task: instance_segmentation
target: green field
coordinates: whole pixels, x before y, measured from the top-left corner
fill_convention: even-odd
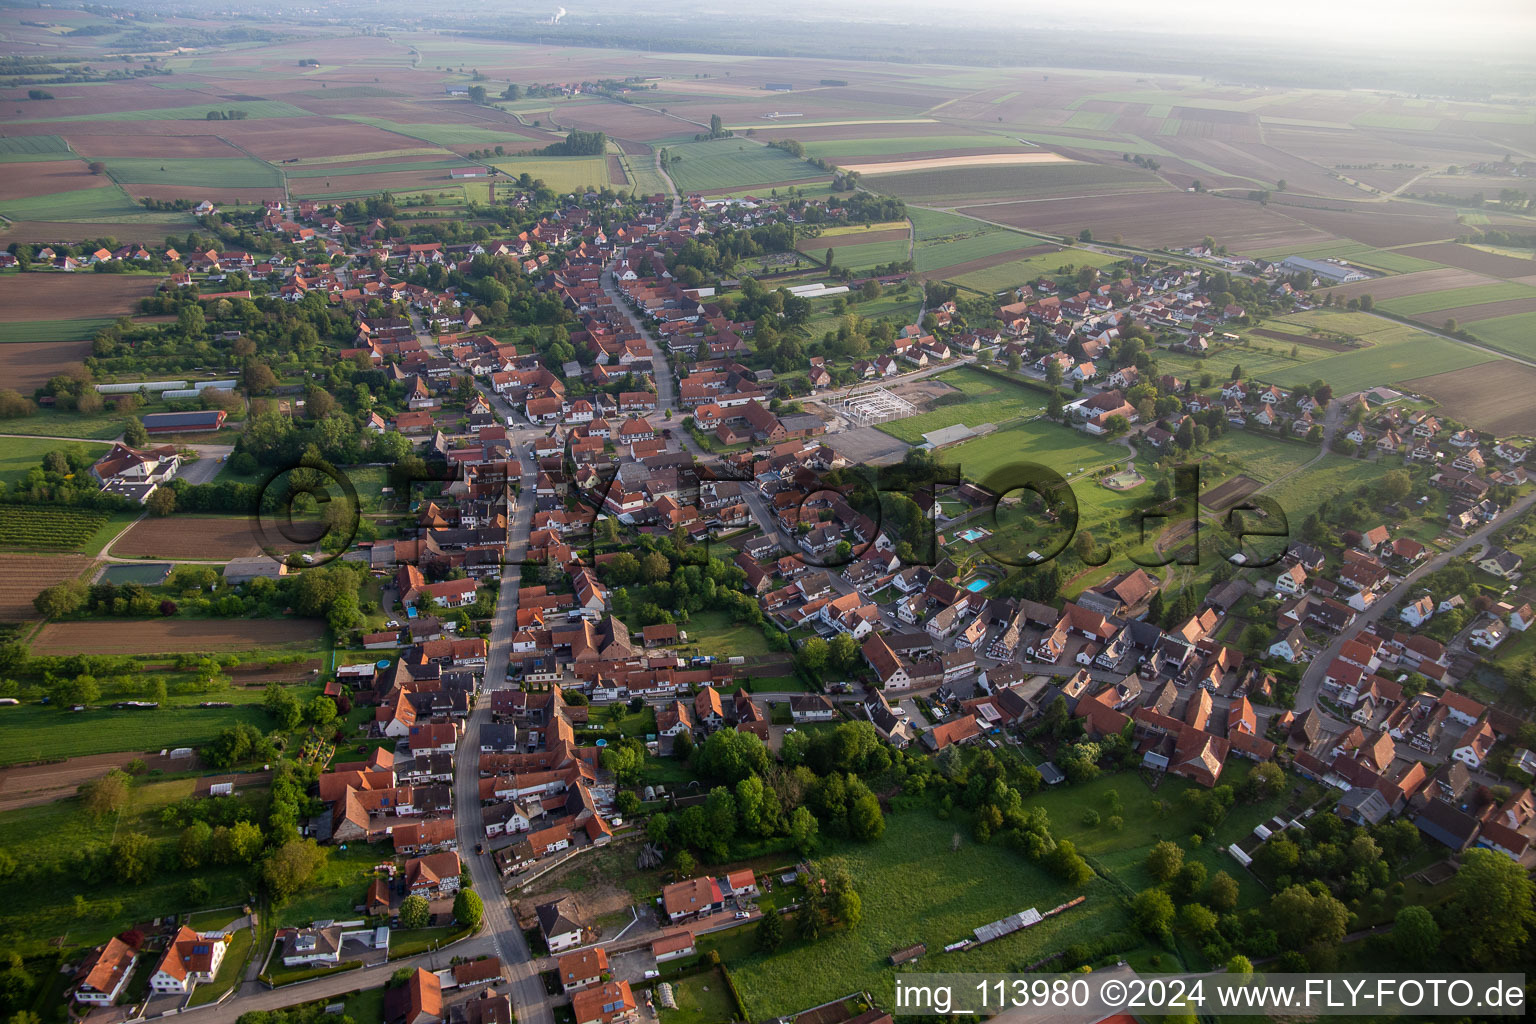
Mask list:
[[[344,167],[325,165],[282,171],[285,176],[292,179],[351,176],[355,175],[432,170],[444,170],[472,165],[463,158],[456,157],[433,161],[405,162],[349,165]]]
[[[0,420],[0,433],[52,437],[77,437],[81,439],[111,440],[121,434],[124,424],[124,416],[108,408],[92,415],[41,408],[31,416],[16,419]],[[14,443],[8,440],[7,445]]]
[[[61,221],[109,221],[125,215],[144,214],[144,208],[133,201],[119,185],[111,185],[0,201],[0,213],[12,220]]]
[[[911,208],[908,212],[910,221],[913,225],[914,237],[919,244],[956,235],[967,235],[977,232],[1005,232],[1005,228],[980,222],[964,216],[943,211],[923,208]]]
[[[0,163],[16,162],[53,161],[67,159],[75,155],[65,140],[57,135],[38,135],[34,136],[22,136],[0,137]]]
[[[1388,272],[1405,274],[1420,271],[1441,269],[1442,265],[1428,260],[1388,250],[1367,250],[1337,255],[1346,255],[1350,262],[1363,266]]]
[[[105,159],[108,174],[120,184],[175,185],[211,188],[226,187],[237,188],[282,187],[282,175],[276,167],[253,158],[114,158]]]
[[[1081,890],[1069,888],[1002,842],[979,846],[971,841],[969,821],[942,821],[925,810],[890,815],[884,838],[869,845],[826,844],[826,853],[844,857],[859,889],[864,917],[856,929],[835,932],[810,945],[795,939],[769,958],[755,952],[746,941],[750,928],[729,932],[733,947],[727,964],[750,1017],[759,1020],[787,1014],[859,991],[869,991],[878,1005],[892,1006],[893,974],[886,959],[893,950],[921,941],[929,950],[922,962],[923,971],[1016,971],[1073,941],[1089,940],[1124,927],[1125,917],[1111,884],[1096,878]],[[1031,907],[1046,911],[1082,894],[1087,903],[1041,923],[966,952],[944,954],[943,946],[969,936],[973,929]],[[961,835],[959,851],[951,849],[955,835]]]
[[[829,330],[837,330],[843,316],[858,316],[874,321],[890,318],[905,326],[913,321],[920,307],[920,303],[911,292],[905,297],[892,291],[887,291],[874,301],[862,301],[848,306],[842,315],[833,312],[831,307],[836,298],[813,299],[813,314],[803,327],[809,337],[818,338]]]
[[[1536,314],[1527,313],[1478,321],[1463,325],[1462,329],[1484,342],[1524,357],[1536,357]]]
[[[43,438],[2,437],[0,441],[0,482],[10,488],[19,485],[29,472],[40,465],[43,458],[48,452],[58,450],[74,450],[94,459],[108,452],[108,445],[87,442],[73,443]],[[14,433],[13,425],[24,421],[0,420],[0,433]]]
[[[1369,127],[1415,131],[1432,131],[1438,127],[1441,119],[1437,117],[1386,113],[1364,113],[1351,118],[1351,124],[1360,127]]]
[[[1259,434],[1233,429],[1208,442],[1203,451],[1219,458],[1224,464],[1221,469],[1243,473],[1265,483],[1272,482],[1302,467],[1319,453],[1319,448],[1301,443],[1285,441]]]
[[[747,624],[734,624],[725,612],[708,611],[692,615],[687,623],[678,627],[688,635],[686,647],[704,655],[727,656],[768,654],[771,650],[761,629]]]
[[[258,704],[225,708],[95,709],[77,715],[51,706],[27,705],[0,710],[0,764],[12,764],[47,757],[70,757],[109,752],[154,750],[178,746],[197,746],[213,738],[222,729],[243,721],[265,731],[271,720]]]
[[[1383,384],[1389,384],[1494,361],[1499,357],[1416,331],[1413,339],[1374,345],[1364,349],[1297,364],[1288,369],[1271,372],[1255,371],[1260,380],[1292,388],[1321,378],[1332,386],[1336,394],[1343,394]],[[1237,360],[1247,365],[1239,353]]]
[[[955,167],[864,176],[864,185],[870,189],[917,202],[949,203],[954,205],[985,198],[1018,198],[1084,188],[1128,190],[1161,185],[1151,174],[1129,165],[1071,163],[1051,164]]]
[[[525,173],[542,180],[555,192],[575,192],[591,187],[602,188],[610,183],[606,156],[588,156],[583,157],[523,157],[494,160],[493,165],[514,179]]]
[[[672,982],[677,1009],[671,1010],[658,1008],[658,1018],[662,1024],[715,1024],[736,1019],[736,1010],[723,973],[719,967],[703,973],[679,979]]]
[[[1020,384],[1016,385],[969,368],[958,368],[937,376],[934,380],[959,388],[966,395],[966,401],[937,407],[930,411],[880,424],[878,429],[911,444],[921,443],[923,433],[961,423],[974,427],[984,423],[1003,424],[1021,417],[1034,415],[1046,405],[1048,395]]]
[[[808,155],[829,160],[840,159],[849,163],[856,162],[856,158],[883,156],[910,156],[917,158],[924,154],[956,149],[998,149],[1021,148],[1014,139],[998,135],[963,135],[943,136],[924,135],[840,140],[820,140],[804,143]]]
[[[1065,476],[1077,477],[1081,468],[1085,473],[1128,457],[1128,452],[1121,446],[1097,440],[1086,434],[1047,420],[1038,420],[1013,427],[943,450],[940,460],[947,465],[955,465],[966,479],[983,481],[1001,468],[1021,463],[1031,462],[1046,466]],[[1121,495],[1106,489],[1089,485],[1086,481],[1076,489],[1079,502],[1101,504]]]
[[[408,124],[365,115],[340,115],[343,119],[369,125],[441,146],[460,145],[510,145],[522,148],[534,146],[534,142],[525,136],[511,131],[500,131],[476,126],[445,124]]]
[[[733,138],[677,145],[667,148],[669,158],[681,158],[666,169],[678,188],[684,192],[746,188],[774,183],[827,177],[826,173],[806,162],[780,150]]]
[[[947,279],[960,286],[989,296],[1019,286],[1041,275],[1053,275],[1064,265],[1105,267],[1120,261],[1109,254],[1072,249],[1041,254],[958,275]]]
[[[1280,504],[1293,530],[1297,529],[1303,520],[1327,499],[1353,494],[1359,487],[1373,483],[1395,467],[1389,462],[1369,462],[1329,453],[1316,466],[1265,492]]]
[[[169,120],[205,120],[210,111],[243,110],[248,119],[314,117],[311,112],[282,101],[257,100],[253,101],[222,101],[190,106],[70,115],[51,118],[31,119],[15,123],[68,122]]]
[[[1512,282],[1496,283],[1427,293],[1380,301],[1382,308],[1399,315],[1410,316],[1452,308],[1515,299],[1526,299],[1536,297],[1536,289]]]
[[[897,239],[886,241],[840,246],[833,249],[835,266],[857,271],[880,265],[908,260],[909,244],[906,240]],[[805,251],[814,258],[825,252],[825,246],[818,247],[815,239],[807,240]]]
[[[916,267],[919,272],[933,273],[974,260],[1018,252],[1040,243],[1037,239],[1014,232],[996,229],[988,225],[972,222],[977,230],[971,234],[960,234],[918,243],[915,252]]]
[[[7,322],[0,334],[0,344],[11,343],[34,343],[88,340],[103,328],[111,325],[114,321],[109,318],[89,318],[91,319],[39,321]]]

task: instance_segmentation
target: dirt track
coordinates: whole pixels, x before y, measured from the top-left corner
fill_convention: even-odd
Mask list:
[[[23,766],[0,769],[0,812],[47,803],[73,796],[82,783],[101,776],[111,769],[124,767],[135,758],[142,757],[151,767],[161,767],[159,754],[120,752],[71,758],[57,763]]]

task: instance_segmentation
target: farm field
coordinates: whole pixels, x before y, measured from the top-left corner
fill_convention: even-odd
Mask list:
[[[1343,394],[1383,384],[1397,383],[1425,374],[1426,369],[1442,372],[1493,362],[1499,357],[1474,350],[1464,345],[1427,335],[1420,335],[1416,339],[1386,344],[1374,344],[1369,348],[1302,363],[1288,369],[1258,374],[1263,381],[1293,388],[1320,378],[1333,386],[1335,394]]]
[[[1502,436],[1511,434],[1536,435],[1536,405],[1530,398],[1536,391],[1536,371],[1521,364],[1500,362],[1497,373],[1489,373],[1486,365],[1466,368],[1402,381],[1404,387],[1434,399],[1447,415],[1477,428]]]
[[[1012,231],[994,229],[971,221],[974,229],[970,234],[958,233],[943,238],[917,243],[915,250],[916,269],[923,273],[941,273],[946,269],[975,261],[1015,254],[1020,254],[1038,244],[1038,240]]]
[[[1380,303],[1384,309],[1402,315],[1410,316],[1458,307],[1518,299],[1536,300],[1536,289],[1513,283],[1495,283],[1471,287],[1454,289],[1385,300]]]
[[[81,575],[92,562],[85,556],[57,554],[24,554],[0,553],[0,600],[0,622],[28,621],[36,617],[32,602],[38,593],[49,586]]]
[[[1158,191],[1043,202],[1017,202],[964,208],[960,211],[1010,226],[1073,238],[1085,227],[1098,239],[1122,238],[1126,243],[1155,248],[1170,248],[1199,243],[1208,234],[1219,243],[1247,251],[1314,242],[1332,242],[1335,237],[1254,203],[1222,199],[1209,195]]]
[[[35,551],[66,551],[78,549],[89,542],[107,523],[109,516],[106,512],[35,505],[0,504],[0,546]]]
[[[1526,358],[1536,358],[1536,315],[1525,313],[1520,315],[1498,317],[1466,324],[1463,329],[1478,339],[1496,347]]]
[[[282,174],[278,169],[266,163],[249,158],[231,158],[185,159],[145,157],[113,157],[103,161],[111,178],[120,184],[147,185],[167,185],[210,188],[247,188],[282,187]]]
[[[264,100],[214,101],[199,105],[163,108],[133,109],[67,115],[18,121],[19,124],[138,121],[206,121],[210,110],[241,110],[250,119],[273,118],[301,118],[314,116],[311,112],[282,101]],[[232,122],[219,121],[217,126],[221,127]]]
[[[532,138],[511,126],[499,130],[476,125],[461,125],[449,123],[402,123],[378,117],[345,114],[340,116],[345,120],[367,125],[441,146],[463,145],[480,147],[500,144],[525,148],[535,144]]]
[[[874,266],[904,261],[908,258],[909,244],[905,239],[892,240],[845,246],[833,249],[835,266],[857,271],[865,270]],[[815,256],[817,250],[813,247],[808,250],[810,255]]]
[[[72,153],[68,143],[62,138],[56,135],[38,135],[34,136],[11,136],[0,138],[0,163],[59,160],[68,158]]]
[[[903,173],[912,173],[943,169],[977,169],[991,167],[1061,164],[1075,163],[1068,158],[1055,153],[1034,150],[984,154],[957,154],[843,164],[843,169],[870,176]]]
[[[1126,926],[1125,916],[1111,884],[1097,878],[1081,890],[1069,889],[1004,844],[977,845],[963,837],[960,853],[950,852],[954,833],[969,834],[964,823],[939,820],[925,810],[892,814],[883,839],[868,845],[828,844],[824,854],[843,858],[859,887],[864,917],[856,929],[829,934],[813,944],[792,941],[772,957],[751,953],[730,957],[728,968],[751,1018],[762,1019],[785,1014],[860,990],[869,991],[879,1005],[891,1006],[893,977],[886,960],[892,950],[921,941],[929,947],[922,966],[925,971],[1015,971],[1072,941],[1087,941]],[[1033,906],[1044,912],[1079,895],[1087,896],[1084,906],[964,953],[943,954],[942,946],[968,936],[972,929]]]
[[[118,557],[181,560],[226,560],[238,557],[250,557],[260,554],[261,548],[257,533],[250,519],[238,516],[218,517],[172,516],[164,518],[146,518],[137,523],[115,544],[111,553]]]
[[[133,202],[121,187],[114,184],[0,201],[0,214],[14,221],[95,221],[144,213],[144,208]]]
[[[1468,245],[1451,242],[1440,242],[1409,247],[1402,251],[1404,255],[1419,258],[1481,274],[1510,279],[1526,278],[1536,276],[1536,258],[1493,252]]]
[[[951,267],[946,279],[968,290],[990,295],[1014,288],[1042,275],[1054,274],[1064,265],[1105,267],[1120,261],[1108,254],[1072,249],[1060,249],[969,271],[960,267]]]
[[[1015,141],[1005,136],[986,134],[946,135],[898,135],[883,137],[823,139],[805,139],[803,143],[808,155],[833,161],[867,157],[894,156],[903,157],[914,154],[937,153],[953,150],[984,149],[1021,149]]]
[[[88,333],[80,333],[85,327],[63,327],[54,325],[110,322],[110,318],[135,312],[138,300],[152,294],[165,278],[151,274],[74,274],[38,272],[0,275],[0,304],[8,313],[2,340],[9,342],[36,342],[90,338],[97,328],[90,328]],[[60,313],[68,313],[69,319],[57,318]]]
[[[104,654],[108,653],[165,654],[219,650],[250,650],[295,645],[311,646],[325,635],[325,625],[315,620],[301,619],[269,620],[196,620],[157,619],[141,621],[93,620],[81,622],[50,623],[41,629],[32,644],[33,653],[46,654],[77,653]]]
[[[88,342],[100,330],[111,325],[113,320],[103,318],[78,319],[5,323],[0,345],[10,346],[15,345],[26,346],[65,342]]]
[[[724,191],[778,183],[829,177],[825,172],[785,152],[737,139],[722,139],[671,146],[668,151],[669,158],[682,158],[668,166],[667,170],[680,191]]]
[[[1440,267],[1439,263],[1409,255],[1399,251],[1367,249],[1363,251],[1345,256],[1349,261],[1371,269],[1377,269],[1397,274],[1403,274],[1434,270]]]
[[[541,179],[552,189],[558,192],[572,192],[592,187],[603,187],[610,184],[609,170],[606,158],[602,156],[584,157],[524,157],[494,160],[493,165],[515,179],[525,173],[536,179]]]
[[[874,243],[897,241],[906,242],[910,235],[909,229],[902,227],[897,228],[878,228],[866,229],[860,228],[852,230],[840,229],[817,236],[803,238],[797,242],[797,248],[803,252],[814,254],[827,248],[837,249]]]
[[[1105,192],[1148,189],[1160,184],[1150,176],[1136,168],[1080,163],[1046,163],[1033,165],[965,166],[870,174],[865,181],[867,187],[915,202],[958,206],[981,199],[1010,199],[1020,196],[1044,196],[1067,191],[1084,190]]]

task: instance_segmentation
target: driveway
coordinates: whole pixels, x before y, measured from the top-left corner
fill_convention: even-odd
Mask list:
[[[199,455],[198,460],[184,463],[177,477],[192,485],[211,483],[223,467],[223,460],[229,456],[233,449],[231,445],[196,444],[188,446]]]

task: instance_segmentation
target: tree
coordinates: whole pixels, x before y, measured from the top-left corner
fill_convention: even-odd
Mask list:
[[[33,601],[34,607],[39,614],[46,618],[58,618],[74,614],[84,606],[89,596],[89,590],[84,582],[79,580],[68,580],[46,588],[37,594]]]
[[[304,720],[314,725],[323,727],[332,723],[337,718],[337,707],[335,702],[332,698],[322,695],[318,695],[304,706]]]
[[[1184,855],[1182,850],[1176,843],[1165,840],[1156,843],[1146,858],[1146,868],[1154,879],[1161,883],[1168,883],[1178,874],[1183,865]]]
[[[267,686],[262,706],[275,720],[279,728],[286,731],[296,729],[302,720],[303,712],[300,703],[294,695],[278,683],[274,681]]]
[[[96,817],[101,817],[118,811],[126,802],[129,792],[129,777],[120,770],[114,769],[100,778],[91,780],[81,785],[77,791],[87,812]]]
[[[871,842],[877,839],[883,834],[885,827],[885,820],[880,808],[878,799],[873,793],[866,791],[853,801],[848,810],[849,833],[856,841]]]
[[[136,885],[147,881],[152,875],[156,866],[158,851],[153,840],[141,833],[127,832],[116,835],[111,844],[110,853],[113,875],[119,883]]]
[[[197,821],[187,826],[182,832],[178,842],[178,854],[182,868],[193,869],[203,863],[210,851],[213,829],[205,822]]]
[[[149,443],[149,436],[141,421],[136,417],[130,417],[125,425],[124,434],[124,442],[127,446],[138,448],[147,447]]]
[[[775,951],[782,945],[784,938],[784,926],[782,916],[774,909],[770,909],[764,915],[757,926],[756,943],[759,950],[770,953]]]
[[[1422,906],[1410,905],[1401,909],[1395,917],[1392,935],[1394,947],[1397,953],[1407,965],[1415,967],[1427,967],[1440,947],[1441,935],[1439,926],[1430,912]]]
[[[807,854],[815,847],[819,830],[819,822],[809,809],[804,806],[799,806],[791,813],[788,825],[788,835],[796,850],[803,856]]]
[[[1078,239],[1080,242],[1089,243],[1093,241],[1093,237],[1091,229],[1085,227],[1078,233]]]
[[[1463,960],[1473,966],[1491,969],[1514,962],[1525,945],[1536,915],[1532,908],[1532,883],[1521,864],[1491,850],[1477,848],[1464,853],[1461,867],[1452,883],[1453,893],[1445,917],[1452,948],[1459,949]]]
[[[264,840],[260,828],[253,823],[241,821],[227,827],[221,826],[214,829],[211,839],[211,855],[216,863],[226,865],[253,863],[260,853]]]
[[[1240,954],[1235,954],[1226,962],[1226,973],[1250,977],[1253,973],[1253,965],[1249,958]]]
[[[1229,912],[1235,909],[1239,901],[1240,891],[1237,881],[1228,872],[1220,871],[1209,880],[1206,901],[1214,910],[1223,913]]]
[[[1215,930],[1217,923],[1217,915],[1208,908],[1198,903],[1189,903],[1181,908],[1178,915],[1180,927],[1189,934],[1198,938],[1202,938]]]
[[[1396,469],[1385,474],[1377,484],[1377,491],[1382,500],[1387,503],[1395,503],[1404,499],[1412,492],[1413,484],[1411,476],[1404,470]]]
[[[1310,946],[1332,946],[1344,936],[1350,914],[1344,904],[1327,892],[1318,892],[1300,885],[1293,885],[1272,897],[1268,918],[1274,925],[1283,947],[1297,949]]]
[[[687,878],[692,876],[697,867],[695,859],[688,850],[684,849],[678,852],[676,859],[676,870],[679,878]]]
[[[410,895],[401,903],[398,913],[401,927],[405,929],[417,929],[427,927],[431,914],[429,901],[422,895]]]
[[[106,166],[104,162],[100,161],[92,161],[88,163],[88,170],[91,175],[99,176],[106,171]]]
[[[274,899],[281,901],[296,893],[324,863],[329,851],[318,846],[313,840],[301,839],[292,839],[271,852],[262,862],[261,877],[268,891]]]
[[[1133,901],[1132,908],[1133,918],[1138,928],[1149,935],[1165,938],[1170,935],[1175,917],[1175,907],[1167,893],[1158,888],[1149,888],[1138,894]]]
[[[259,360],[251,359],[246,362],[243,372],[243,381],[245,388],[250,395],[263,395],[269,393],[278,383],[278,379],[267,364]]]
[[[461,888],[455,897],[453,908],[454,919],[472,929],[478,928],[483,917],[484,909],[483,901],[476,892],[467,888]]]

